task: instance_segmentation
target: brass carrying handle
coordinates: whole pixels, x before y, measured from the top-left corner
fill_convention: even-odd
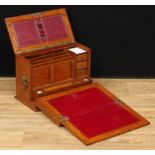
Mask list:
[[[21,79],[22,84],[26,87],[28,87],[29,82],[27,76],[22,76]]]

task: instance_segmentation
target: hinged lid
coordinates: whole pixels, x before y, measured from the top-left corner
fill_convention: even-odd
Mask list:
[[[69,21],[67,14],[65,9],[57,9],[55,10],[49,11],[19,16],[7,18],[5,19],[9,33],[14,50],[15,54],[20,54],[22,53],[35,51],[41,49],[43,49],[56,46],[75,42],[71,27]]]

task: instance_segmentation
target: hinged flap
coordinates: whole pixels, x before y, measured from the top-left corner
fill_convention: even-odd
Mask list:
[[[75,42],[71,27],[69,21],[67,14],[65,9],[57,9],[55,10],[49,11],[19,16],[7,18],[5,19],[6,23],[9,33],[14,50],[15,54],[19,54],[22,53],[35,51],[41,49],[43,49],[60,45],[62,45]]]
[[[111,137],[140,127],[149,124],[149,122],[125,104],[119,99],[104,88],[98,84],[88,84],[90,85],[79,87],[80,88],[75,88],[69,91],[66,91],[51,95],[42,97],[38,99],[38,105],[43,112],[47,114],[55,123],[59,125],[63,125],[82,141],[86,144],[90,144]]]

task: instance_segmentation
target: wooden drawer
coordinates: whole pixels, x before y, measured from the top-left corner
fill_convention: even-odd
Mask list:
[[[87,69],[85,68],[86,69],[77,70],[76,73],[76,77],[80,77],[86,75],[87,73]]]
[[[87,68],[87,61],[84,61],[76,63],[76,69],[80,69]]]
[[[76,56],[76,61],[82,61],[87,60],[87,54],[81,54]]]

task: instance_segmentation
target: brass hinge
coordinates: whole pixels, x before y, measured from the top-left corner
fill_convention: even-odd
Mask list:
[[[66,116],[61,115],[59,118],[60,122],[64,125],[67,123],[65,122],[69,120],[70,119]]]

